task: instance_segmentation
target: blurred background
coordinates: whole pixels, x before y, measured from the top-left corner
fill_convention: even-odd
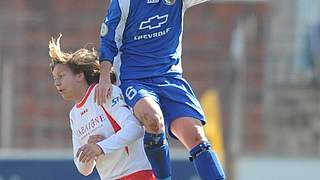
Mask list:
[[[186,12],[183,45],[183,64],[185,77],[190,81],[205,111],[208,121],[206,128],[207,135],[220,156],[230,180],[285,180],[304,179],[313,180],[320,179],[320,10],[320,0],[215,0],[191,8]],[[68,113],[73,104],[64,101],[56,91],[48,65],[48,42],[51,36],[57,37],[59,33],[63,33],[62,46],[63,50],[73,50],[90,45],[97,47],[100,25],[105,14],[108,1],[94,0],[0,0],[0,180],[19,180],[98,179],[97,172],[88,177],[80,176],[72,162],[71,141]],[[173,180],[198,180],[192,165],[188,160],[188,155],[179,142],[171,139],[171,153],[174,170]]]

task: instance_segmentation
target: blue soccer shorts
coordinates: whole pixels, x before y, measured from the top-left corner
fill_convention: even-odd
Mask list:
[[[148,78],[133,80],[127,80],[121,81],[120,87],[124,95],[126,103],[133,108],[136,103],[140,99],[147,96],[152,98],[159,104],[163,114],[166,128],[168,132],[171,137],[176,138],[172,133],[170,129],[171,122],[176,119],[182,117],[191,117],[200,120],[205,125],[205,119],[203,111],[190,86],[186,80],[180,75],[172,77],[158,77]]]

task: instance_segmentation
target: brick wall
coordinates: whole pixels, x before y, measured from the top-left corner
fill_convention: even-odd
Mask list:
[[[243,84],[246,90],[242,95],[244,104],[243,112],[242,116],[244,129],[242,134],[238,134],[244,139],[243,150],[255,152],[263,149],[263,131],[261,121],[262,116],[263,74],[263,57],[265,48],[264,29],[266,10],[265,4],[226,3],[222,4],[217,3],[215,4],[209,4],[193,7],[186,13],[185,22],[185,29],[183,45],[183,61],[185,76],[191,83],[198,97],[207,90],[212,89],[217,90],[221,97],[222,112],[222,119],[224,127],[224,132],[227,149],[230,149],[230,119],[233,100],[232,95],[236,81],[236,77],[242,73],[245,78]],[[250,18],[254,19],[255,26],[252,34],[246,35],[245,43],[247,48],[244,53],[244,61],[246,70],[240,73],[234,71],[234,67],[230,53],[231,39],[233,31],[239,21],[245,21]]]
[[[63,101],[55,91],[48,66],[47,44],[50,36],[57,36],[60,31],[64,35],[62,43],[65,49],[76,49],[85,45],[89,42],[98,45],[98,36],[100,23],[105,13],[106,4],[99,1],[72,0],[38,1],[15,0],[1,3],[0,12],[2,17],[0,25],[2,34],[7,34],[1,37],[0,47],[2,51],[2,60],[5,64],[9,62],[14,64],[14,76],[12,80],[15,95],[13,99],[14,117],[14,127],[12,132],[13,140],[12,147],[23,148],[31,148],[70,147],[70,133],[68,121],[68,111],[72,105]],[[185,75],[192,85],[198,97],[207,90],[212,88],[217,90],[221,96],[225,137],[228,141],[230,119],[230,108],[232,101],[231,94],[233,90],[234,76],[236,75],[232,70],[232,63],[230,59],[231,34],[238,20],[254,17],[255,21],[255,35],[245,40],[247,47],[245,54],[246,69],[245,73],[247,90],[243,95],[245,102],[245,107],[243,117],[245,126],[255,128],[248,128],[242,135],[245,140],[245,147],[252,151],[258,150],[262,147],[261,116],[261,109],[263,78],[263,67],[262,58],[264,51],[264,36],[263,31],[264,21],[263,16],[266,12],[265,4],[247,4],[241,3],[231,4],[216,4],[208,3],[191,8],[186,14],[185,21],[185,30],[183,42],[183,63]]]

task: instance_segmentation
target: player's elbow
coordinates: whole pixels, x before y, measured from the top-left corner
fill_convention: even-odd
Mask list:
[[[141,128],[137,129],[136,137],[135,140],[136,140],[143,137],[145,132],[144,128],[143,127],[139,127]]]
[[[88,172],[84,173],[80,173],[85,176],[88,176],[92,173],[86,173]]]
[[[81,174],[85,176],[89,176],[92,172],[92,170],[82,169],[81,171],[79,168],[79,171]]]
[[[80,174],[84,175],[85,176],[89,176],[93,171],[95,164],[94,166],[93,162],[85,163],[80,162],[77,160],[74,161],[77,163],[75,163],[78,170]]]
[[[130,128],[134,130],[132,134],[136,135],[135,136],[135,140],[140,138],[144,136],[144,131],[145,133],[144,127],[139,124],[131,123],[131,125],[132,127]]]

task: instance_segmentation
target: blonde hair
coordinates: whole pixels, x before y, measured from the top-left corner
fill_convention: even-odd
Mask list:
[[[49,42],[49,55],[51,60],[50,67],[52,72],[56,64],[62,64],[66,65],[76,74],[83,72],[86,80],[89,85],[93,83],[97,83],[99,79],[100,73],[100,66],[98,56],[98,52],[93,48],[90,50],[83,48],[80,49],[72,53],[69,53],[61,51],[60,42],[62,35],[61,33],[57,39],[56,39],[52,37],[50,41]],[[115,75],[113,71],[111,73],[111,82],[115,84]]]

